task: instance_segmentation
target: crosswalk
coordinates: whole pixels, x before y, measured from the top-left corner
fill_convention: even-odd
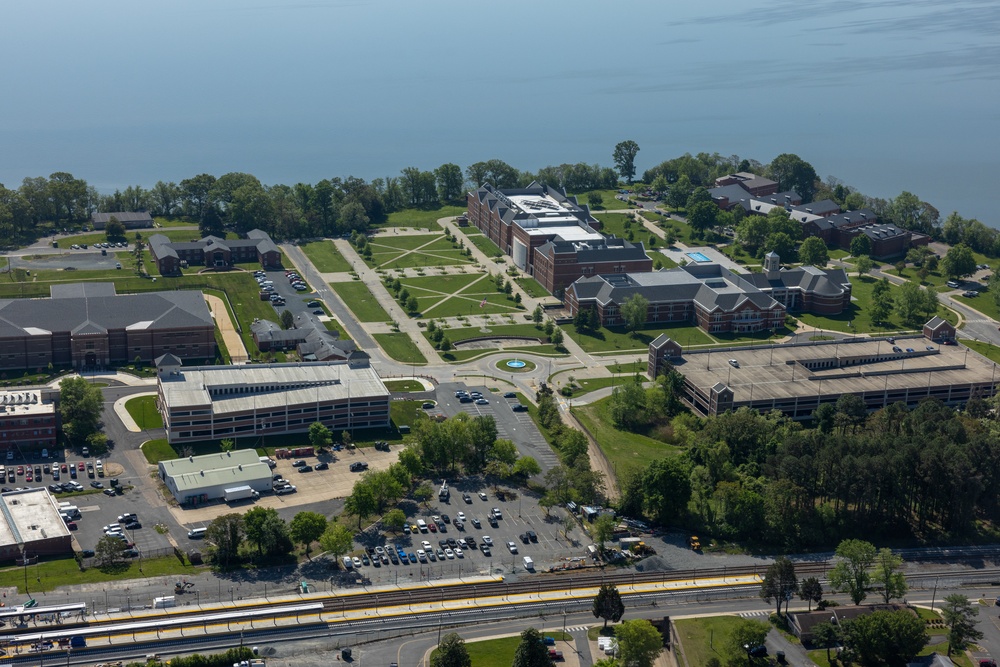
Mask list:
[[[576,632],[585,631],[589,630],[589,626],[583,625],[578,626],[571,626],[566,628],[566,632]]]
[[[751,611],[749,612],[744,612],[740,613],[740,616],[745,618],[764,617],[769,617],[771,612],[769,611]]]

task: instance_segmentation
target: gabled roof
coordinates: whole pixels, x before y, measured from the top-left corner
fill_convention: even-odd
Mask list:
[[[946,328],[953,329],[954,327],[949,322],[938,316],[934,317],[923,326],[932,331],[936,331],[942,328]]]
[[[154,364],[156,367],[165,366],[179,366],[183,363],[181,359],[171,353],[167,353],[158,357],[154,360]]]

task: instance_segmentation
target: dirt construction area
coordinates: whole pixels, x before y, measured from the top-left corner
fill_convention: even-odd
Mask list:
[[[370,448],[340,451],[302,459],[310,466],[315,467],[316,463],[325,462],[329,464],[329,469],[300,473],[292,464],[296,459],[278,459],[273,474],[279,474],[298,489],[293,493],[281,495],[270,493],[262,494],[260,499],[254,503],[246,501],[230,505],[222,501],[194,509],[172,507],[170,511],[179,523],[190,527],[206,525],[219,516],[235,512],[242,513],[255,506],[282,508],[301,506],[350,495],[355,481],[364,473],[350,471],[350,464],[363,461],[369,465],[369,470],[384,470],[397,461],[402,446],[393,446],[388,453]]]
[[[207,303],[229,353],[233,364],[245,363],[249,358],[246,349],[240,336],[235,327],[222,299],[213,295],[206,294],[204,297]]]

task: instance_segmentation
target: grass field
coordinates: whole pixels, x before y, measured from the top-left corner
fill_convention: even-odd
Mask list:
[[[25,594],[24,579],[27,574],[28,590],[32,593],[51,591],[61,586],[83,584],[97,584],[105,582],[115,582],[125,579],[136,579],[173,575],[195,576],[204,569],[182,564],[174,555],[160,558],[143,558],[141,562],[142,572],[139,571],[139,560],[129,562],[126,568],[107,573],[97,568],[89,568],[82,572],[76,560],[72,558],[44,561],[26,568],[16,567],[0,570],[0,587],[16,587],[19,594]]]
[[[390,317],[371,293],[367,286],[359,281],[330,283],[331,287],[352,311],[360,322],[382,322],[389,321]]]
[[[637,331],[635,337],[620,327],[609,328],[603,327],[593,332],[580,333],[571,325],[563,330],[587,352],[606,352],[624,350],[646,350],[651,341],[663,333],[680,342],[683,347],[714,343],[698,326],[683,324],[663,326],[647,326]]]
[[[325,273],[340,272],[350,272],[352,268],[350,264],[335,247],[332,241],[324,240],[300,245],[302,250],[311,261],[318,271]]]
[[[991,292],[982,292],[979,296],[971,298],[962,296],[958,294],[953,297],[956,301],[965,304],[969,307],[982,313],[991,319],[1000,321],[1000,307],[998,307]]]
[[[523,276],[516,279],[517,284],[526,292],[529,297],[538,298],[551,296],[550,292],[543,287],[538,281],[531,277],[527,276]]]
[[[888,317],[889,321],[876,327],[872,322],[868,314],[872,298],[872,292],[877,279],[870,276],[852,277],[852,305],[838,316],[822,316],[811,314],[802,314],[797,316],[802,322],[818,328],[844,332],[868,333],[882,331],[896,331],[913,329],[914,327],[904,324],[894,312]],[[940,305],[936,314],[955,324],[957,319],[954,313]],[[900,288],[891,282],[891,292],[894,296]]]
[[[536,327],[532,324],[500,325],[490,325],[487,332],[480,331],[482,321],[476,318],[478,320],[469,326],[460,328],[450,328],[443,330],[452,343],[473,338],[496,336],[510,336],[546,339],[546,335],[542,329]]]
[[[731,633],[742,619],[736,616],[714,616],[705,618],[677,620],[676,627],[684,655],[683,664],[698,665],[706,665],[711,658],[718,658],[724,665],[727,661],[727,657],[722,649]]]
[[[425,391],[423,385],[419,381],[413,380],[386,380],[384,383],[387,389],[394,392],[420,392]]]
[[[402,227],[423,228],[435,231],[442,229],[436,221],[441,218],[458,216],[466,212],[466,206],[445,205],[424,209],[406,209],[389,214],[387,221],[374,226],[377,227]]]
[[[443,234],[429,234],[425,235],[405,236],[379,235],[369,243],[373,257],[365,262],[371,267],[386,269],[462,265],[472,263],[457,246],[444,238]]]
[[[472,243],[488,257],[492,258],[503,254],[500,248],[487,237],[481,234],[468,236],[468,241]]]
[[[584,395],[596,390],[617,385],[621,385],[623,381],[628,381],[628,378],[614,377],[602,377],[600,378],[589,378],[577,379],[569,397],[574,398]],[[560,395],[564,395],[560,390]]]
[[[614,427],[608,408],[609,398],[605,398],[592,404],[573,408],[572,412],[588,430],[600,445],[602,450],[615,469],[616,475],[620,475],[628,469],[644,468],[653,461],[680,452],[679,448],[644,435],[619,430]]]
[[[403,363],[426,364],[427,359],[406,333],[391,333],[387,334],[371,334],[382,349],[392,358]]]
[[[500,348],[453,349],[446,353],[439,353],[445,361],[452,362],[463,362],[494,354],[500,351]],[[536,345],[532,346],[517,347],[516,350],[512,348],[506,348],[505,352],[509,354],[517,352],[524,354],[536,354],[544,356],[552,356],[556,357],[568,355],[565,351],[559,350],[553,345]]]
[[[466,647],[470,658],[472,667],[509,667],[513,662],[515,652],[521,640],[520,636],[513,636],[466,643]],[[544,636],[554,638],[558,641],[571,641],[570,634],[559,632],[545,632]],[[566,653],[569,649],[564,646],[555,646]],[[433,663],[433,657],[437,652],[437,648],[430,654]]]
[[[154,429],[163,427],[163,420],[156,407],[156,402],[157,398],[154,396],[141,396],[128,400],[125,404],[125,408],[129,414],[141,429]]]

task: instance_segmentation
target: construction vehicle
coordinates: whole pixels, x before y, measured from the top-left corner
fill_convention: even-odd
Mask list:
[[[699,536],[691,536],[688,541],[689,546],[692,550],[697,551],[701,550],[701,544]]]

